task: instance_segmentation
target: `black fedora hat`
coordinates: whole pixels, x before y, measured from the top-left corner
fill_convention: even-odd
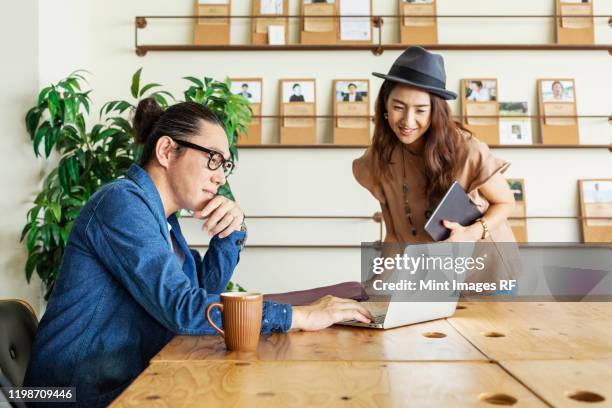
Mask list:
[[[446,100],[457,99],[457,94],[446,89],[446,77],[443,58],[440,55],[431,53],[421,47],[413,46],[406,49],[396,60],[393,64],[388,74],[384,74],[373,72],[373,75],[384,79],[417,87],[441,97]]]

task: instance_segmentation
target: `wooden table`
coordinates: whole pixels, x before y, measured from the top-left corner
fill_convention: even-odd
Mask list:
[[[227,352],[223,339],[218,336],[177,336],[153,358],[154,362],[168,361],[227,360],[328,361],[344,360],[351,361],[446,361],[465,360],[487,361],[486,357],[457,332],[448,322],[443,319],[415,325],[407,326],[385,331],[343,326],[335,326],[319,332],[297,332],[262,336],[256,353]]]
[[[385,331],[337,326],[318,332],[297,332],[262,336],[257,353],[231,353],[226,351],[222,339],[216,336],[176,337],[152,360],[151,364],[115,402],[113,406],[157,405],[164,406],[259,406],[271,407],[300,406],[486,406],[501,405],[524,406],[585,406],[584,400],[600,401],[589,406],[612,406],[612,303],[519,303],[470,302],[461,304],[453,317]]]
[[[462,304],[466,309],[459,310],[447,321],[467,339],[492,360],[573,359],[612,358],[612,303],[606,302],[554,303],[508,302],[504,303],[490,302],[473,302]]]
[[[603,359],[601,360],[563,360],[501,361],[500,365],[506,369],[536,394],[540,396],[555,406],[572,407],[583,407],[587,406],[602,407],[612,407],[612,360]]]
[[[447,407],[474,407],[486,405],[486,400],[516,402],[515,406],[535,407],[546,406],[532,393],[495,364],[472,362],[441,363],[393,362],[386,363],[337,361],[333,362],[245,361],[192,361],[188,362],[155,362],[113,403],[113,407],[144,406],[159,402],[168,406],[233,407],[321,407],[345,405],[360,407],[376,406]]]

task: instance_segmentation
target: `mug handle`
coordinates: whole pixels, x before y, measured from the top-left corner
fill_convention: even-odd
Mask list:
[[[219,307],[220,311],[223,312],[223,304],[221,303],[211,303],[206,309],[206,318],[209,324],[224,338],[225,338],[225,334],[224,330],[220,329],[213,321],[210,315],[210,313],[214,307]]]

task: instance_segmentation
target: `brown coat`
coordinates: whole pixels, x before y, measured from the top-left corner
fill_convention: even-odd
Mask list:
[[[406,169],[406,177],[409,188],[408,199],[414,224],[417,230],[417,236],[412,235],[409,223],[404,214],[402,151],[407,148],[403,145],[393,150],[390,166],[390,177],[384,177],[380,182],[376,182],[373,176],[373,154],[371,146],[362,157],[353,161],[353,174],[357,181],[364,187],[380,202],[386,229],[385,243],[398,243],[409,244],[434,242],[424,229],[426,221],[425,213],[427,209],[426,189],[427,183],[422,155],[409,150],[404,154]],[[467,153],[466,161],[457,178],[458,181],[481,212],[485,213],[490,204],[481,194],[479,188],[498,172],[503,173],[509,168],[509,163],[492,155],[487,145],[472,136],[466,135]],[[507,220],[490,231],[490,237],[485,241],[501,243],[516,243],[515,237]],[[514,263],[518,262],[518,247],[514,244],[505,244],[501,246],[502,261]],[[505,266],[506,272],[501,274],[507,277],[516,276],[518,272],[516,265],[511,267]],[[432,211],[438,203],[433,203]]]

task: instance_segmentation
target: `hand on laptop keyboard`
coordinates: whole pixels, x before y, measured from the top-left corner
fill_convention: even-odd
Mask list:
[[[377,316],[373,316],[373,318],[370,323],[371,324],[383,324],[385,319],[386,315],[375,315]],[[356,323],[359,321],[352,319],[351,320],[347,320],[344,322],[351,323]]]

